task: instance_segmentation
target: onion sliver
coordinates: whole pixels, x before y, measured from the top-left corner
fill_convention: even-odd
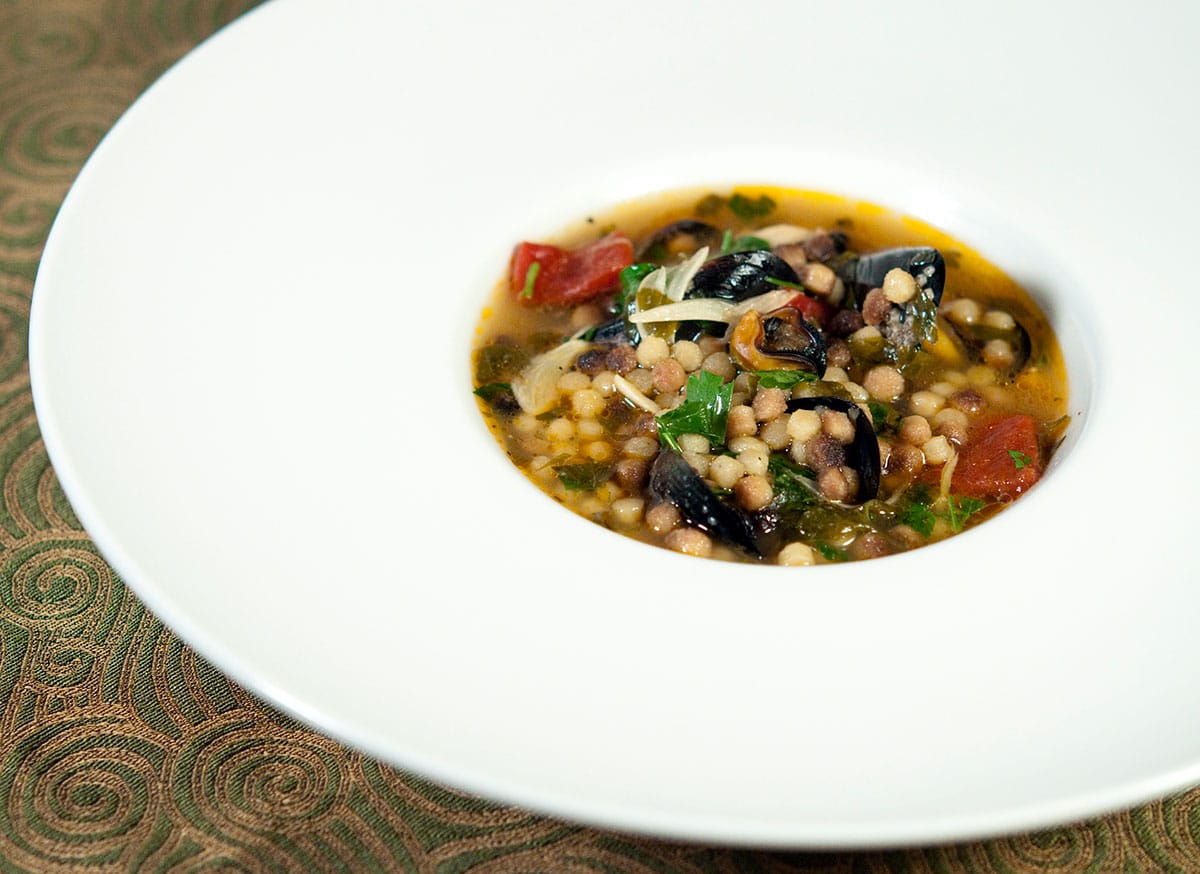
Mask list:
[[[512,382],[513,394],[524,413],[538,415],[552,407],[558,396],[558,380],[580,353],[588,348],[590,344],[584,340],[576,338],[568,340],[556,347],[534,357],[519,375]]]

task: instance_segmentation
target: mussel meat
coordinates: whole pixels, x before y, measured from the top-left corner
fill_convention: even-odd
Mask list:
[[[848,416],[855,429],[854,438],[847,447],[846,463],[858,474],[858,489],[852,503],[860,504],[873,499],[878,495],[882,467],[878,441],[871,418],[854,402],[842,398],[829,396],[793,398],[787,402],[787,411],[792,412],[802,409],[819,411],[826,409],[842,412]]]
[[[729,342],[730,351],[745,369],[758,371],[777,370],[804,370],[820,376],[824,374],[827,361],[826,346],[822,332],[807,321],[800,310],[791,306],[784,306],[765,314],[752,310],[743,315],[732,331]]]
[[[713,492],[682,455],[677,451],[664,447],[659,453],[650,471],[648,489],[654,500],[673,504],[686,522],[721,541],[744,549],[757,557],[763,554],[753,518],[743,510],[723,500]]]

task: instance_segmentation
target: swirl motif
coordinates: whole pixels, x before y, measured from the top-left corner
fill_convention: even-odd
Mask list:
[[[50,75],[36,79],[24,77],[11,81],[0,81],[0,115],[7,123],[0,128],[0,169],[28,182],[54,183],[53,200],[57,201],[102,137],[140,92],[142,84],[126,77],[97,73],[95,81],[89,81],[77,73],[67,75]]]
[[[95,22],[82,15],[78,8],[68,3],[47,3],[46,7],[56,6],[52,13],[34,16],[21,16],[11,15],[0,21],[0,32],[7,36],[8,59],[19,65],[33,67],[39,70],[70,70],[83,68],[94,59],[101,44],[101,39]]]
[[[20,626],[37,631],[61,631],[77,627],[99,614],[120,585],[111,569],[83,534],[72,536],[57,532],[33,536],[20,542],[5,556],[0,571],[0,618],[7,617]]]
[[[62,864],[107,862],[121,857],[154,822],[146,813],[157,806],[164,752],[156,736],[131,728],[125,721],[100,717],[83,717],[39,726],[13,744],[0,772],[0,796],[5,797],[10,843],[42,864],[35,868],[43,871],[45,859]]]
[[[302,848],[308,838],[323,828],[327,818],[346,801],[346,751],[337,743],[308,730],[277,727],[267,732],[263,720],[234,712],[210,720],[186,737],[170,768],[176,787],[173,799],[179,806],[179,814],[206,832],[237,846],[249,846],[276,859],[276,863],[311,864],[308,852]],[[280,840],[264,841],[266,835],[289,836],[283,859],[278,859]]]

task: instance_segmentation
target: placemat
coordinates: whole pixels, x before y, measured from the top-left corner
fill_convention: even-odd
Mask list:
[[[1079,872],[1200,871],[1200,789],[1089,822],[1042,832],[962,845],[852,853],[783,853],[669,843],[579,827],[454,792],[359,754],[276,712],[208,665],[151,615],[100,556],[70,510],[41,443],[30,394],[26,347],[30,300],[41,251],[59,205],[86,158],[124,109],[168,66],[204,38],[256,4],[244,0],[0,0],[0,704],[0,872],[275,871],[584,872],[588,874],[738,872]]]

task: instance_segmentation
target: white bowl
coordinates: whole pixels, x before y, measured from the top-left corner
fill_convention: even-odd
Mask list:
[[[39,419],[55,469],[79,517],[108,560],[155,613],[233,679],[332,736],[439,781],[571,820],[670,837],[773,846],[861,846],[956,840],[1054,824],[1135,803],[1200,780],[1200,651],[1192,628],[1200,600],[1188,507],[1199,483],[1184,454],[1196,432],[1186,412],[1190,324],[1169,315],[1184,306],[1197,125],[1156,84],[1164,64],[1195,83],[1194,55],[1159,48],[1196,25],[1195,10],[1089,15],[1086,37],[1070,7],[940,9],[936,4],[749,5],[615,2],[601,8],[518,1],[490,7],[276,0],[204,45],[152,87],[103,141],[65,202],[46,249],[34,294],[29,361]],[[623,539],[561,509],[511,467],[484,426],[471,394],[468,349],[480,307],[516,240],[550,233],[590,212],[656,190],[712,183],[775,183],[865,197],[947,229],[1026,284],[1050,314],[1068,357],[1074,419],[1068,442],[1039,487],[990,523],[930,548],[866,563],[801,571],[699,562]]]

